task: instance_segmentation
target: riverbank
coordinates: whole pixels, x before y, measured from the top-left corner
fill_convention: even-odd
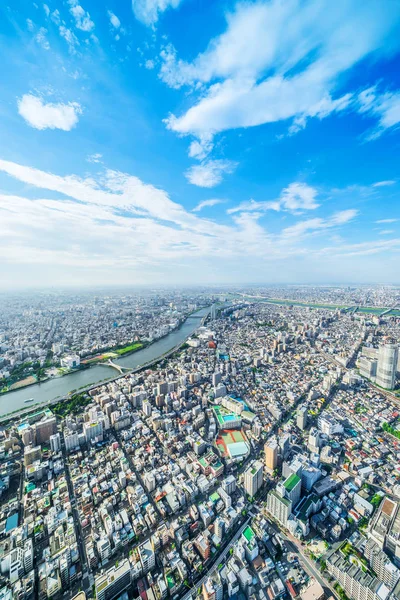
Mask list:
[[[177,331],[182,327],[186,320],[198,311],[194,311],[186,316],[184,320],[179,323],[179,325],[164,335],[150,342],[145,341],[141,342],[135,342],[126,346],[117,346],[89,359],[82,361],[80,367],[52,376],[46,376],[39,381],[35,380],[24,384],[23,380],[13,383],[14,388],[9,387],[7,390],[0,390],[0,396],[6,395],[14,391],[24,389],[34,385],[38,385],[47,381],[58,379],[62,377],[73,375],[80,371],[90,368],[97,365],[102,365],[113,368],[112,365],[107,364],[108,359],[118,359],[127,357],[152,345],[163,339],[175,331]],[[56,367],[49,367],[50,370]]]
[[[110,367],[100,363],[70,374],[68,377],[52,378],[44,383],[30,386],[29,395],[40,400],[28,407],[24,404],[27,397],[26,389],[16,390],[0,396],[0,416],[10,415],[25,414],[49,405],[52,402],[68,398],[72,393],[81,392],[92,389],[105,382],[119,379],[127,374],[113,376],[110,372]],[[210,307],[205,307],[196,311],[196,316],[190,315],[181,325],[166,336],[133,353],[129,356],[120,357],[114,362],[135,372],[148,367],[163,359],[168,355],[186,342],[187,338],[202,324],[209,313]]]

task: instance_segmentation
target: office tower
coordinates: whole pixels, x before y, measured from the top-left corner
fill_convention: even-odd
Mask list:
[[[306,406],[302,406],[298,408],[297,413],[297,418],[296,420],[297,426],[300,430],[304,430],[306,428],[307,422],[307,414],[308,414]]]
[[[155,554],[152,547],[150,540],[146,540],[148,541],[142,543],[139,547],[139,553],[142,566],[144,573],[147,573],[155,567]]]
[[[212,320],[215,320],[217,315],[217,309],[215,304],[212,304],[211,309],[210,315]]]
[[[41,459],[41,447],[39,446],[31,447],[33,446],[27,446],[24,450],[24,466],[27,467],[33,463],[34,462]]]
[[[278,445],[275,439],[269,442],[264,445],[265,459],[265,464],[268,474],[272,474],[276,468],[278,463]]]
[[[318,429],[314,427],[313,426],[310,430],[309,434],[308,443],[309,448],[314,451],[318,451],[319,446],[320,442],[320,437]]]
[[[259,461],[255,461],[246,471],[244,477],[244,485],[245,491],[252,499],[258,491],[262,487],[263,481],[263,464]]]
[[[287,527],[287,523],[292,512],[292,502],[289,500],[276,489],[269,492],[267,498],[267,509],[269,512],[282,526]]]
[[[300,499],[301,495],[301,478],[297,475],[293,473],[284,481],[282,485],[284,489],[284,493],[285,497],[291,501],[293,506],[296,506]]]
[[[83,423],[83,432],[85,437],[86,443],[96,438],[103,439],[103,425],[102,420],[98,422]]]
[[[212,385],[215,387],[220,383],[221,379],[221,373],[219,372],[215,372],[212,376]]]
[[[56,453],[60,452],[61,448],[61,446],[60,433],[57,433],[50,436],[50,445],[52,452]]]
[[[376,383],[383,388],[392,390],[395,386],[398,357],[399,352],[398,347],[394,344],[386,344],[379,347],[377,370]]]
[[[51,435],[55,434],[57,431],[56,419],[54,416],[39,422],[34,425],[35,432],[35,436],[36,444],[39,445],[49,441]]]

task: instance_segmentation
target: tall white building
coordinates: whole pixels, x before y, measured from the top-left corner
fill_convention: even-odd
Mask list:
[[[60,433],[57,433],[50,436],[50,445],[52,452],[57,453],[61,450],[61,446]]]
[[[263,482],[263,463],[260,461],[256,461],[246,470],[244,478],[244,487],[246,492],[251,498],[255,496],[258,491],[262,486]]]
[[[394,389],[395,385],[399,351],[398,347],[394,344],[388,344],[380,346],[378,353],[377,374],[376,379],[376,383],[380,386],[386,389]]]

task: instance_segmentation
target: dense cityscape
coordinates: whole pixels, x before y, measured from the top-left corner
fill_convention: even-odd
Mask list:
[[[57,293],[30,301],[3,296],[0,328],[2,375],[5,380],[21,365],[38,361],[46,379],[70,357],[76,357],[69,371],[82,369],[81,359],[127,347],[148,344],[176,329],[201,308],[205,308],[189,336],[144,367],[119,373],[110,369],[110,380],[81,389],[51,402],[41,402],[39,395],[21,414],[3,415],[0,431],[0,600],[35,600],[77,598],[160,600],[164,598],[218,600],[225,598],[322,600],[331,597],[341,600],[400,600],[400,354],[399,290],[393,287],[291,287],[283,288],[246,288],[82,294]]]

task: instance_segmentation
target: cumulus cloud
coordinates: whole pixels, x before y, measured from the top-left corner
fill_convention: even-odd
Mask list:
[[[186,177],[191,184],[201,187],[210,188],[215,186],[221,183],[224,174],[232,173],[235,169],[238,163],[228,160],[217,159],[219,160],[209,160],[198,165],[194,165],[187,170],[185,174]]]
[[[177,8],[182,0],[132,0],[132,8],[136,18],[147,26],[154,26],[163,12],[170,8]]]
[[[210,41],[207,48],[190,62],[180,59],[172,45],[166,46],[161,53],[162,65],[159,76],[168,85],[175,88],[190,86],[194,92],[192,106],[179,116],[172,114],[166,119],[166,126],[179,134],[209,137],[226,130],[263,124],[291,120],[290,133],[294,133],[304,127],[309,118],[322,119],[335,112],[340,112],[354,107],[354,92],[340,93],[339,77],[372,52],[383,52],[384,43],[393,50],[399,48],[400,40],[395,36],[400,17],[400,4],[388,11],[380,11],[380,0],[368,0],[356,5],[346,0],[312,0],[306,3],[296,0],[259,2],[239,2],[233,12],[226,14],[227,26],[225,32]],[[379,108],[372,103],[370,108],[380,119],[380,127],[393,126],[398,120],[398,98],[395,93],[380,99]]]
[[[19,113],[31,127],[42,130],[49,128],[52,129],[59,129],[68,131],[75,127],[79,120],[79,116],[82,112],[81,106],[75,102],[71,102],[66,104],[60,103],[45,103],[42,98],[29,94],[25,94],[17,102]]]

